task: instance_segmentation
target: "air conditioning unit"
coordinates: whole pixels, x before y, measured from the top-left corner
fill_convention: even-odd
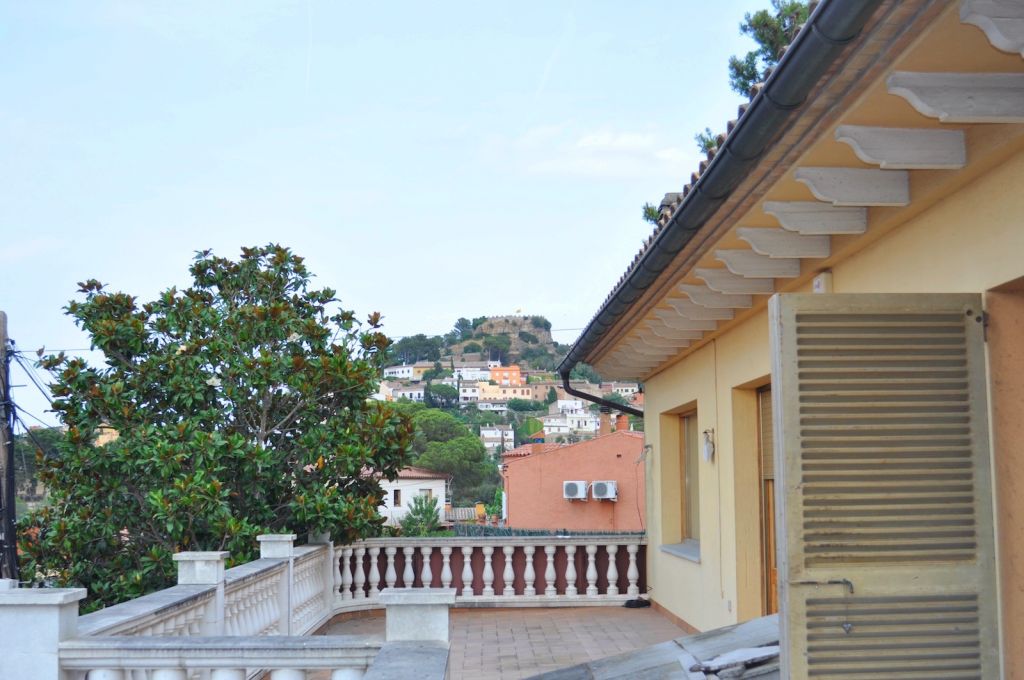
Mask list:
[[[563,498],[571,500],[587,500],[587,485],[585,481],[581,480],[575,481],[563,481]]]
[[[617,481],[594,481],[591,485],[591,490],[593,498],[599,500],[608,500],[617,501]]]

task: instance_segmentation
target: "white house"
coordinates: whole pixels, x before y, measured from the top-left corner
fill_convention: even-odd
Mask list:
[[[408,386],[397,386],[392,389],[392,399],[397,400],[403,398],[418,402],[423,402],[425,387],[421,385],[410,385]]]
[[[453,376],[464,381],[477,381],[482,380],[487,381],[490,377],[490,371],[488,367],[470,366],[462,366],[456,365],[453,369]]]
[[[494,402],[480,401],[476,403],[479,411],[487,411],[502,414],[506,413],[508,410],[507,402]]]
[[[543,425],[545,437],[548,438],[557,435],[567,435],[572,433],[566,416],[558,414],[544,416],[540,418]]]
[[[514,430],[512,426],[508,425],[495,425],[493,426],[482,426],[480,430],[480,439],[489,453],[493,453],[500,448],[503,450],[511,450],[514,446]]]
[[[383,369],[383,374],[385,378],[411,380],[413,377],[413,373],[414,369],[413,365],[404,365],[400,365],[387,367]]]
[[[479,395],[480,391],[477,382],[463,382],[459,387],[459,399],[460,403],[469,403],[479,401]]]
[[[569,414],[570,413],[582,413],[585,409],[582,400],[576,399],[559,399],[548,409],[553,413]]]
[[[447,496],[447,477],[440,473],[413,467],[408,467],[399,471],[398,478],[392,481],[382,479],[380,483],[384,493],[384,504],[378,507],[378,511],[386,520],[386,525],[397,525],[407,513],[414,496],[424,496],[437,498],[439,515],[443,520]]]

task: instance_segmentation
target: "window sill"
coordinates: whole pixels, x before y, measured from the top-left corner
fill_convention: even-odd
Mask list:
[[[692,539],[687,539],[681,543],[673,544],[666,544],[659,546],[659,550],[675,556],[698,564],[701,562],[700,557],[700,545],[699,541]]]

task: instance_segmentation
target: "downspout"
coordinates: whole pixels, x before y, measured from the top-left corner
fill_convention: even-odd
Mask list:
[[[563,381],[563,388],[566,393],[579,398],[599,405],[604,409],[608,409],[632,415],[642,419],[644,415],[643,411],[638,409],[605,399],[573,388],[570,384],[569,370],[560,374]]]

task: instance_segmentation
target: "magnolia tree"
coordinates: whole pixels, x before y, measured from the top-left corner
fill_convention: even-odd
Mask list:
[[[128,294],[109,292],[95,279],[79,285],[83,298],[65,308],[104,356],[103,366],[59,354],[41,361],[55,376],[53,407],[68,430],[56,456],[39,460],[40,475],[49,489],[50,504],[23,519],[20,544],[27,574],[90,589],[90,608],[129,599],[173,582],[173,553],[184,550],[229,550],[234,563],[254,558],[257,534],[272,532],[327,532],[343,542],[376,532],[382,521],[376,510],[383,497],[377,478],[395,478],[413,439],[410,421],[387,405],[371,400],[389,341],[380,329],[380,315],[374,312],[364,325],[338,306],[333,289],[313,289],[303,260],[283,247],[243,248],[238,262],[200,252],[191,267],[192,285],[183,291],[172,288],[144,305]],[[96,439],[101,432],[116,432],[116,438],[101,444]]]

